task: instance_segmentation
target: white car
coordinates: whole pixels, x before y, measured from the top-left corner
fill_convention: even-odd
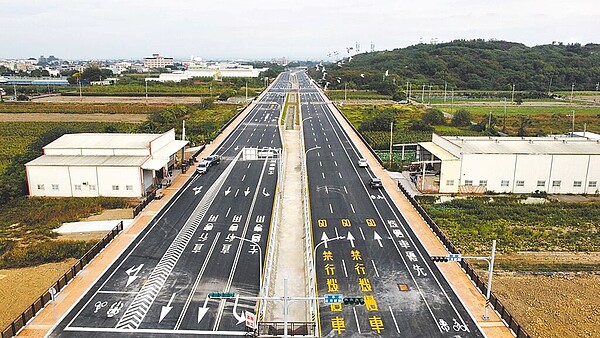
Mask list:
[[[203,174],[207,172],[209,165],[210,164],[206,161],[202,161],[197,167],[196,170],[199,174]]]
[[[359,158],[358,163],[358,167],[368,167],[368,163],[366,159],[362,158]]]

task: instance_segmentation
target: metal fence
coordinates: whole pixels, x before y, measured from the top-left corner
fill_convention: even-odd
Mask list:
[[[18,332],[46,306],[52,299],[50,292],[52,288],[58,293],[101,251],[117,236],[123,229],[123,223],[122,221],[117,225],[111,231],[87,252],[68,270],[46,291],[39,297],[1,332],[1,338],[6,338],[16,336]]]
[[[408,192],[400,183],[398,185],[401,191],[431,229],[434,232],[450,253],[455,254],[459,253],[458,249],[454,246],[450,240],[429,216],[424,209]],[[509,328],[513,331],[517,338],[531,338],[531,337],[508,310],[492,292],[490,295],[490,304],[496,311]],[[483,279],[478,275],[467,261],[461,260],[459,264],[483,295],[487,294],[487,286]]]

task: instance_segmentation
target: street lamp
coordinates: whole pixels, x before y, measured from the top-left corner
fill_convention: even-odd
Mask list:
[[[258,247],[259,251],[259,298],[262,294],[262,249],[259,244],[248,239],[233,235],[232,237],[249,243]]]

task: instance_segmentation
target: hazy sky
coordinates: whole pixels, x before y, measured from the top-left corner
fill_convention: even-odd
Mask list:
[[[347,56],[346,48],[359,42],[361,51],[368,50],[372,42],[378,50],[399,48],[436,39],[440,42],[462,39],[484,38],[522,42],[529,46],[561,41],[565,43],[598,43],[600,38],[598,26],[599,0],[450,0],[411,1],[401,0],[280,0],[276,1],[258,0],[165,0],[161,1],[149,0],[0,0],[0,58],[21,58],[53,55],[67,59],[139,58],[157,53],[187,60],[191,55],[209,59],[267,59],[284,56],[293,59],[328,60],[327,53],[338,51],[340,56]]]

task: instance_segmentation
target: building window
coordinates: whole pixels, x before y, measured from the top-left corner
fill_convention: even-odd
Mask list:
[[[545,187],[545,181],[537,181],[537,187]]]
[[[447,186],[453,186],[454,184],[454,180],[447,180],[446,183]]]
[[[502,180],[501,182],[501,186],[504,187],[508,187],[509,185],[509,180]]]
[[[593,188],[597,186],[597,181],[589,181],[588,186],[588,187]]]
[[[480,180],[479,183],[480,186],[487,186],[487,180]]]
[[[126,190],[131,191],[133,190],[133,185],[126,185]]]
[[[89,185],[89,190],[96,190],[96,185]]]
[[[59,190],[59,185],[57,184],[52,184],[52,190]]]
[[[559,180],[555,180],[557,181],[553,181],[552,184],[553,187],[560,187],[561,183],[561,181]]]
[[[119,190],[119,186],[117,185],[113,185],[112,188],[113,191],[118,191]]]
[[[81,190],[81,185],[74,185],[74,190]]]
[[[45,190],[44,184],[38,184],[37,187],[38,190]]]
[[[573,183],[573,187],[581,187],[582,185],[582,181],[574,181]]]
[[[517,180],[516,182],[516,186],[521,187],[525,186],[524,185],[524,181],[522,180]]]
[[[465,180],[465,186],[472,186],[473,182],[472,180]]]

